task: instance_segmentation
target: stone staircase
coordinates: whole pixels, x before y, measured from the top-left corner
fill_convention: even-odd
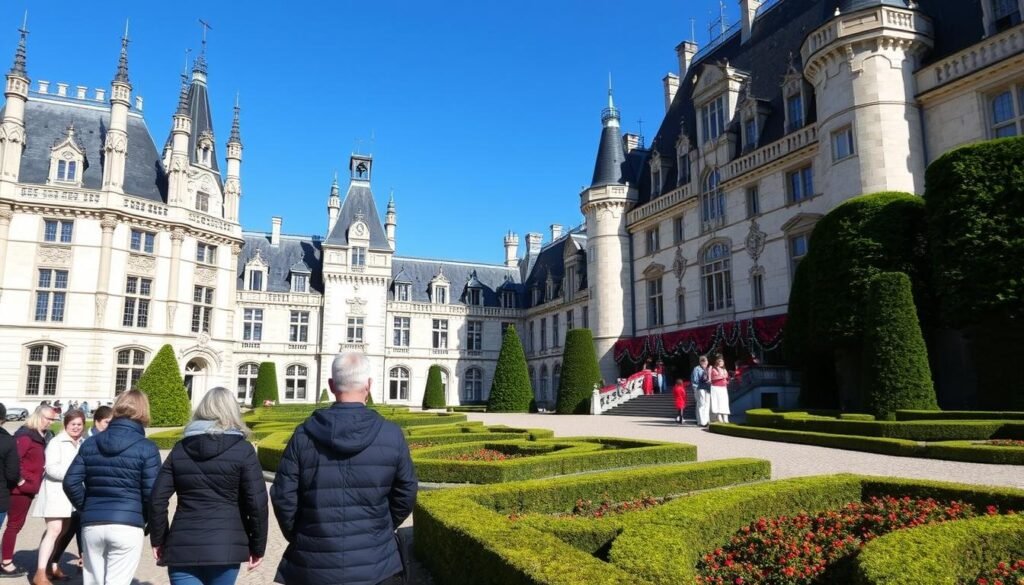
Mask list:
[[[644,417],[675,418],[676,414],[674,396],[670,393],[639,396],[607,411],[601,415]],[[686,408],[684,414],[685,418],[692,420],[695,416],[695,399],[688,395]]]

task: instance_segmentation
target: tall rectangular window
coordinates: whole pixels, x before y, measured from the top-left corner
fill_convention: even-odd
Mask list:
[[[752,298],[752,308],[763,308],[765,305],[764,280],[764,275],[760,272],[756,272],[751,276]]]
[[[681,290],[676,293],[676,309],[677,323],[681,324],[686,322],[685,299],[685,293]]]
[[[292,292],[302,293],[306,293],[310,290],[308,288],[309,274],[300,274],[292,273]]]
[[[364,343],[364,317],[348,317],[346,333],[346,338],[348,343]]]
[[[992,136],[996,138],[1018,136],[1024,134],[1024,86],[1016,85],[1001,91],[990,99]]]
[[[560,323],[558,314],[551,315],[552,325],[552,347],[559,347],[561,343],[560,340]]]
[[[243,341],[251,341],[258,342],[262,340],[263,309],[246,308],[243,312]]]
[[[309,316],[309,311],[290,311],[289,341],[293,343],[308,343],[308,338]]]
[[[448,349],[448,320],[444,319],[432,319],[432,347],[435,349]]]
[[[209,213],[210,199],[209,194],[201,191],[196,193],[196,210],[206,213]]]
[[[589,328],[589,306],[585,305],[582,308],[582,328]]]
[[[712,101],[701,109],[702,121],[702,132],[703,142],[708,142],[717,138],[725,132],[725,100],[724,96],[720,96]]]
[[[483,297],[482,290],[478,288],[469,288],[468,291],[468,304],[474,306],[483,306]]]
[[[205,332],[209,334],[211,327],[214,291],[213,287],[194,286],[193,308],[191,329],[193,333]]]
[[[655,327],[663,324],[663,306],[662,283],[662,278],[658,278],[647,282],[648,309],[648,327]]]
[[[758,140],[758,124],[756,118],[747,118],[744,123],[744,145],[743,149],[745,152],[753,150],[756,148]]]
[[[135,327],[144,328],[148,326],[148,315],[150,311],[150,302],[152,283],[151,279],[133,276],[128,276],[126,279],[124,305],[122,325],[126,327]]]
[[[802,96],[799,92],[787,97],[786,102],[788,125],[788,132],[794,132],[804,126],[804,109]]]
[[[832,133],[832,156],[833,162],[837,162],[855,155],[854,144],[854,138],[852,126],[847,126]]]
[[[750,218],[760,215],[759,187],[755,185],[746,189],[746,203],[747,217]]]
[[[684,216],[680,215],[672,219],[673,229],[673,244],[677,245],[682,243],[684,239]]]
[[[352,262],[352,267],[364,267],[366,264],[366,248],[360,247],[353,247],[351,252]]]
[[[482,351],[482,343],[483,321],[471,320],[467,322],[467,349],[470,351]]]
[[[504,290],[501,294],[502,300],[502,304],[503,308],[515,308],[516,305],[515,300],[515,291],[511,290]]]
[[[56,392],[61,359],[62,349],[56,346],[43,344],[29,347],[28,364],[25,393],[29,396],[54,396]]]
[[[402,302],[406,302],[410,301],[410,293],[411,285],[407,283],[399,283],[395,285],[395,292],[396,300]]]
[[[543,317],[540,321],[540,347],[541,351],[547,350],[547,319]]]
[[[73,229],[74,222],[71,220],[44,220],[44,241],[55,243],[72,243]]]
[[[435,285],[433,288],[433,302],[436,304],[447,304],[448,289],[447,286],[441,285]]]
[[[37,285],[35,315],[35,321],[63,322],[66,298],[66,291],[68,287],[68,270],[39,269]]]
[[[798,265],[806,255],[809,248],[809,235],[805,233],[789,237],[790,266],[791,270],[791,278],[795,275]]]
[[[135,252],[150,254],[154,253],[155,241],[155,234],[150,232],[134,229],[132,228],[130,238],[130,249]]]
[[[646,251],[647,255],[653,254],[659,250],[659,231],[657,226],[646,231]]]
[[[216,254],[217,248],[216,246],[199,242],[197,244],[196,261],[199,263],[211,265],[216,264]]]
[[[787,189],[790,203],[796,203],[814,196],[813,177],[813,171],[811,165],[797,170],[787,173]]]
[[[57,168],[57,180],[64,182],[73,182],[77,180],[77,161],[71,161],[59,160]]]
[[[1001,32],[1021,23],[1021,14],[1017,0],[991,0],[992,4],[993,12],[994,27],[996,32]]]
[[[410,347],[411,323],[411,317],[393,317],[393,347]]]
[[[251,270],[250,273],[249,286],[249,290],[254,291],[263,291],[263,272],[259,270]]]
[[[566,314],[566,328],[567,332],[575,328],[574,319],[574,309],[569,309]]]

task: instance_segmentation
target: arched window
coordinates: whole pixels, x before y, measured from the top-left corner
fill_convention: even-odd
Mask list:
[[[115,396],[135,387],[145,368],[146,360],[146,352],[142,349],[124,349],[117,352],[116,358],[115,381]]]
[[[467,369],[464,375],[464,381],[463,402],[477,402],[482,400],[482,386],[483,374],[480,369],[475,367]]]
[[[556,396],[559,388],[561,371],[561,365],[556,363],[552,370],[552,383],[551,388],[553,397]]]
[[[731,252],[728,245],[724,242],[714,242],[706,248],[702,256],[701,274],[705,311],[709,313],[726,309],[733,306],[733,301],[731,277]]]
[[[237,385],[237,396],[239,400],[247,402],[251,399],[255,386],[258,370],[258,364],[254,363],[247,363],[240,366],[238,370]]]
[[[548,369],[546,364],[541,366],[540,373],[540,382],[539,401],[548,401],[548,392],[549,384]]]
[[[45,344],[40,344],[28,347],[27,374],[25,392],[26,396],[55,396],[57,388],[62,351],[61,347]]]
[[[389,376],[389,400],[409,400],[409,387],[410,377],[409,370],[404,367],[395,367],[390,369]]]
[[[704,231],[716,228],[724,224],[725,206],[724,193],[720,186],[720,174],[718,169],[707,174],[702,185],[701,204],[701,213],[702,227]]]
[[[305,400],[307,393],[307,368],[302,365],[290,365],[286,370],[285,399]]]

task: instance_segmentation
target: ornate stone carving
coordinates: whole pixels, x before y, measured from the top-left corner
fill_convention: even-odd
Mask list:
[[[197,336],[197,344],[201,347],[205,347],[210,341],[210,335],[205,332],[200,332]]]
[[[171,234],[171,238],[172,242],[176,242],[180,244],[184,240],[185,236],[185,231],[181,228],[175,228]]]
[[[131,271],[140,272],[151,274],[155,271],[155,257],[144,255],[132,254],[128,256],[127,266]]]
[[[119,223],[117,217],[113,215],[104,215],[101,221],[101,227],[103,231],[113,231]]]
[[[12,218],[14,214],[13,210],[9,207],[2,207],[0,210],[0,222],[9,223]]]
[[[680,245],[676,251],[672,269],[679,283],[681,283],[686,272],[687,266],[687,260],[682,252],[682,246]]]
[[[242,250],[242,247],[238,244],[236,243],[231,245],[231,254],[235,257],[239,256]]]
[[[72,253],[70,248],[62,247],[51,247],[45,246],[39,248],[38,257],[40,263],[54,265],[69,265],[71,261]]]
[[[367,300],[357,297],[351,299],[347,299],[346,302],[349,306],[349,314],[354,315],[364,315],[367,302]]]
[[[177,306],[174,302],[167,304],[167,317],[168,329],[173,329],[173,328]]]
[[[104,322],[104,318],[107,301],[107,294],[97,294],[95,297],[95,323],[101,326]]]
[[[195,270],[195,281],[200,284],[211,285],[215,283],[216,279],[216,270],[211,268],[204,267],[200,267]]]
[[[760,229],[756,219],[751,221],[750,229],[745,239],[745,248],[748,254],[756,264],[764,250],[767,238],[767,234]]]

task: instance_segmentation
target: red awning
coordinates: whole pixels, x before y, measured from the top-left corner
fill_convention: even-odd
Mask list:
[[[633,362],[639,362],[649,357],[660,357],[685,353],[703,354],[723,345],[731,347],[741,346],[750,349],[756,349],[762,352],[776,349],[781,342],[783,329],[787,319],[786,313],[772,316],[727,322],[642,337],[620,339],[614,346],[614,356],[617,361],[621,361],[627,357]]]

